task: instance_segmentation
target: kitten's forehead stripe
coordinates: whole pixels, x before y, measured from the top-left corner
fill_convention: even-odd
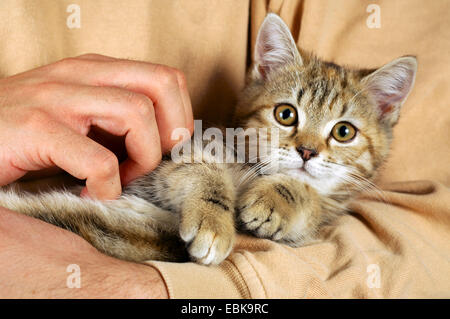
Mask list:
[[[340,73],[340,80],[341,86],[341,90],[345,90],[347,88],[348,84],[348,77],[346,72],[342,69]]]
[[[335,104],[338,97],[338,94],[335,88],[333,88],[330,93],[328,97],[327,104],[329,110],[331,111],[334,105]]]
[[[322,106],[326,96],[327,92],[327,81],[319,81],[316,85],[314,100],[314,104],[319,108]]]
[[[314,108],[315,105],[314,102],[317,95],[318,88],[313,84],[311,86],[313,87],[311,93],[310,98],[311,99],[307,102],[311,105],[309,106]]]
[[[301,88],[300,87],[297,98],[297,102],[300,106],[301,101],[300,103],[302,97],[304,93],[304,90]]]
[[[303,97],[300,104],[299,103],[300,108],[305,109],[310,103],[310,102],[312,95],[310,90],[305,90]]]
[[[344,103],[343,103],[341,111],[339,117],[343,117],[346,113],[348,109],[348,103],[346,102]]]

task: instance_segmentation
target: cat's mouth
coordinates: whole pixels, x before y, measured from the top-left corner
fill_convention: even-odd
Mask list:
[[[315,178],[315,176],[310,173],[305,167],[303,164],[301,167],[296,168],[292,168],[288,169],[289,172],[295,176],[301,177],[300,176],[311,178]]]

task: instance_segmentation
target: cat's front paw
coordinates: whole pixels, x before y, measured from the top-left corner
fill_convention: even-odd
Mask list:
[[[280,240],[285,236],[289,229],[290,221],[290,217],[293,213],[291,207],[282,207],[282,206],[279,200],[271,198],[262,198],[260,197],[253,200],[242,201],[239,210],[239,218],[242,228],[253,233],[257,236],[263,238],[269,238],[276,241]]]
[[[251,185],[241,196],[238,201],[238,218],[241,228],[252,233],[257,236],[263,238],[268,238],[277,241],[286,239],[290,239],[291,235],[290,233],[301,218],[301,213],[298,208],[300,200],[290,185],[283,180],[277,180],[274,176],[260,178]]]
[[[223,204],[208,200],[200,200],[194,205],[186,205],[182,213],[182,218],[180,228],[180,236],[187,244],[189,254],[192,259],[199,263],[207,265],[211,264],[216,265],[222,262],[230,253],[233,246],[235,235],[235,230],[232,210],[233,208]]]

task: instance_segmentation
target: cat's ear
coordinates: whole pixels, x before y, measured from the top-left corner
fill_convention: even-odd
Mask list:
[[[263,22],[258,33],[254,53],[254,68],[252,71],[253,78],[260,79],[266,78],[269,73],[284,65],[294,62],[301,65],[302,64],[302,60],[294,40],[288,27],[280,17],[273,13],[269,13]]]
[[[414,84],[417,67],[417,62],[415,57],[409,56],[405,56],[397,59],[376,70],[363,78],[362,82],[367,85],[368,91],[374,99],[377,105],[381,120],[393,126],[397,123],[400,113],[400,109],[408,96]]]

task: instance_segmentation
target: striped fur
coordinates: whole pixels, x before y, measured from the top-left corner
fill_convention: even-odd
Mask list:
[[[227,257],[233,246],[236,229],[295,246],[302,245],[314,239],[319,226],[345,211],[348,202],[360,192],[374,188],[373,180],[379,167],[387,157],[392,136],[392,129],[398,119],[400,108],[412,88],[416,69],[416,60],[411,57],[400,58],[377,70],[356,70],[324,62],[312,55],[299,52],[287,27],[278,16],[270,13],[262,25],[256,46],[254,63],[248,77],[247,85],[240,97],[234,117],[234,127],[251,128],[279,128],[279,145],[255,164],[225,164],[205,153],[200,163],[175,163],[166,157],[155,171],[137,180],[125,188],[122,196],[117,201],[103,202],[79,198],[74,190],[67,192],[58,191],[36,195],[32,195],[8,189],[0,190],[0,205],[70,230],[80,235],[101,251],[114,257],[138,262],[149,259],[176,261],[189,258],[203,264],[218,264]],[[274,108],[281,104],[288,104],[295,108],[299,118],[294,126],[282,126],[274,117]],[[334,125],[343,121],[351,123],[358,130],[355,138],[347,143],[339,143],[330,133]],[[305,161],[297,149],[312,149],[317,156]],[[263,171],[262,168],[273,167],[277,169]],[[187,160],[193,155],[182,154]]]

